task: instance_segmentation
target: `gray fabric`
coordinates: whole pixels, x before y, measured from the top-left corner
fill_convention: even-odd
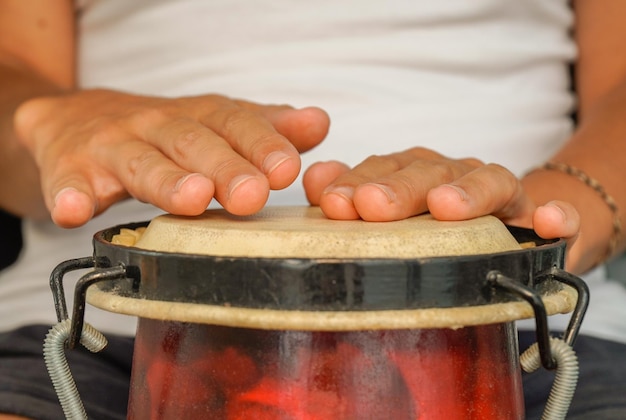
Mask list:
[[[0,334],[0,412],[16,414],[40,420],[55,420],[64,418],[61,408],[45,367],[42,351],[44,338],[49,328],[45,326],[32,326]],[[66,351],[68,362],[88,415],[90,419],[126,419],[133,339],[124,337],[107,336],[109,343],[104,351],[95,355],[83,349]]]
[[[51,420],[62,419],[63,415],[43,362],[42,345],[48,326],[31,326],[0,335],[0,412],[18,414],[40,420]],[[626,419],[626,345],[588,337],[580,336],[575,346],[580,361],[581,371],[579,383],[571,409],[567,418],[574,420],[590,419],[599,420]],[[132,338],[109,336],[109,344],[106,350],[96,356],[86,351],[74,350],[67,352],[70,366],[90,419],[125,419],[132,357]],[[553,373],[541,369],[535,373],[523,375],[527,416],[528,420],[540,419],[553,382]],[[524,350],[535,341],[533,332],[520,332],[520,350]]]
[[[626,419],[626,345],[587,336],[579,336],[574,346],[578,356],[580,372],[578,384],[567,418],[569,420],[621,420]],[[539,420],[553,383],[554,373],[541,369],[533,373],[523,375],[527,420]],[[522,352],[536,341],[533,332],[520,332],[520,348]]]
[[[626,287],[626,253],[621,254],[613,259],[606,265],[607,271],[607,277],[611,280],[619,282]]]

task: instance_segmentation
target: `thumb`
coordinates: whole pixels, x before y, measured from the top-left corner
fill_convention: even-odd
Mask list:
[[[569,203],[561,201],[552,201],[538,207],[533,214],[533,227],[536,233],[541,237],[547,239],[551,239],[562,238],[566,240],[567,257],[565,267],[569,272],[578,273],[584,271],[586,263],[583,260],[581,246],[577,241],[580,230],[580,216],[576,209]]]
[[[575,239],[578,235],[580,227],[580,217],[577,211],[571,204],[561,201],[552,201],[538,207],[533,214],[533,227],[536,233],[541,237],[546,239],[563,238],[570,240]]]

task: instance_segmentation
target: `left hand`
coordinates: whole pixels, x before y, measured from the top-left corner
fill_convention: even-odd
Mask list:
[[[271,189],[282,189],[294,182],[300,170],[300,153],[314,147],[324,139],[329,125],[328,115],[319,108],[296,109],[285,105],[264,105],[213,94],[190,97],[170,98],[139,95],[107,89],[87,89],[31,99],[21,104],[15,115],[15,128],[19,138],[30,154],[39,171],[40,185],[30,186],[41,190],[41,196],[55,224],[68,228],[82,225],[117,202],[131,196],[174,214],[192,216],[202,213],[214,197],[230,213],[242,215],[252,214],[264,206]]]
[[[577,211],[570,203],[558,201],[536,204],[517,178],[508,170],[498,164],[485,164],[476,159],[451,159],[426,148],[414,148],[398,153],[370,157],[352,169],[339,162],[318,162],[306,170],[303,181],[308,200],[313,205],[319,205],[326,216],[333,219],[347,220],[360,218],[369,221],[394,221],[429,212],[438,220],[464,220],[490,214],[496,216],[506,224],[534,229],[539,236],[546,238],[566,238],[571,246],[577,237],[580,227],[580,219]]]

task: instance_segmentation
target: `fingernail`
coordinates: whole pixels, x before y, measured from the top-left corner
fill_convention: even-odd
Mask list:
[[[557,205],[552,201],[543,205],[543,207],[547,207],[551,208],[556,209],[561,216],[563,221],[566,221],[566,215],[564,211]]]
[[[237,188],[241,186],[243,184],[252,179],[255,179],[255,177],[250,175],[240,175],[235,177],[234,177],[229,184],[228,189],[228,198],[230,198]]]
[[[323,194],[335,194],[340,196],[349,201],[351,201],[353,197],[354,193],[354,188],[347,186],[331,186],[333,187],[329,187],[324,190]]]
[[[58,212],[65,213],[70,209],[74,213],[77,209],[82,212],[84,207],[88,213],[82,214],[90,220],[96,212],[98,206],[97,202],[93,202],[88,195],[72,187],[67,187],[60,190],[54,197],[54,208],[51,213],[59,215]],[[66,215],[60,215],[63,219]],[[61,210],[58,209],[60,205]]]
[[[64,195],[67,193],[77,192],[79,191],[72,187],[66,187],[59,191],[55,196],[54,200],[55,206],[56,206],[62,197]]]
[[[287,154],[280,151],[276,151],[269,154],[265,159],[262,166],[263,171],[267,175],[271,174],[274,170],[284,162],[290,159],[292,157]]]
[[[204,175],[197,173],[191,173],[179,179],[174,188],[174,192],[179,192],[182,188],[182,187],[190,178]]]
[[[443,185],[453,190],[458,194],[461,201],[468,201],[469,197],[466,191],[460,187],[456,185],[450,184]]]
[[[382,191],[387,197],[389,202],[393,202],[395,201],[397,197],[395,192],[388,186],[383,184],[371,183],[367,184],[375,187]]]

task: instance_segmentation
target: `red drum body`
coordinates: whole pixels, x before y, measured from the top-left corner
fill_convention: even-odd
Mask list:
[[[141,319],[136,341],[129,409],[129,419],[154,419],[203,418],[237,420],[293,419],[310,420],[335,419],[467,419],[524,419],[523,399],[516,334],[512,323],[459,328],[332,332],[290,331],[274,331]]]
[[[341,222],[326,220],[317,208],[272,208],[254,217],[242,218],[214,210],[194,219],[166,216],[159,225],[152,221],[138,243],[116,245],[115,235],[147,224],[126,225],[97,233],[94,240],[96,266],[117,273],[118,280],[101,280],[88,291],[87,302],[102,309],[138,317],[128,418],[133,419],[283,419],[287,420],[362,419],[524,419],[524,408],[515,320],[535,316],[529,304],[493,282],[494,272],[540,294],[549,314],[571,311],[577,297],[559,282],[541,273],[564,264],[564,241],[544,241],[527,230],[506,227],[491,217],[464,222],[438,222],[426,215],[394,223]],[[155,237],[167,245],[153,243]]]

